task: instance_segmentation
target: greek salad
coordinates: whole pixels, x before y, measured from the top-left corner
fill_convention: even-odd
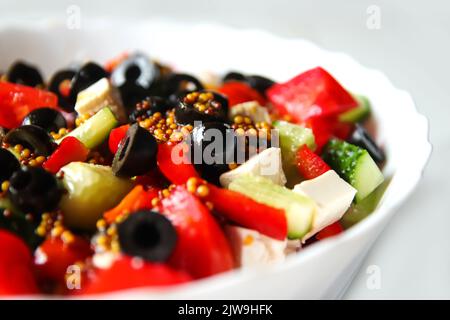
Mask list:
[[[264,76],[231,72],[224,75],[196,76],[180,72],[139,52],[123,54],[101,65],[91,61],[81,64],[73,64],[55,72],[47,82],[37,67],[24,61],[17,61],[0,74],[0,295],[26,295],[39,294],[76,295],[95,294],[137,287],[161,287],[190,282],[234,269],[281,263],[290,255],[300,254],[305,247],[341,233],[371,213],[377,205],[387,183],[381,170],[385,157],[383,149],[376,144],[367,126],[371,112],[370,101],[360,94],[348,91],[325,69],[317,66],[283,82],[276,82]]]

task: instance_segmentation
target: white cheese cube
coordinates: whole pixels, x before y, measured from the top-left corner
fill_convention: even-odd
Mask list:
[[[84,90],[78,93],[75,108],[76,112],[81,115],[84,114],[90,114],[95,113],[105,107],[108,106],[115,115],[119,122],[123,123],[127,120],[126,113],[119,94],[118,90],[112,86],[107,78],[103,78],[101,79]]]
[[[284,185],[286,182],[286,178],[282,167],[281,152],[280,148],[271,147],[250,158],[250,159],[238,167],[221,175],[220,180],[221,185],[226,188],[233,180],[243,175],[248,174],[262,176],[269,179],[279,185]]]
[[[341,219],[344,214],[351,204],[357,190],[341,178],[339,176],[335,171],[330,170],[314,179],[304,181],[294,187],[293,191],[301,193],[310,197],[317,203],[318,208],[316,216],[313,222],[313,228],[302,240],[306,240],[327,226]]]
[[[249,101],[251,102],[246,102],[235,105],[232,108],[231,106],[229,115],[231,120],[237,115],[247,116],[247,117],[251,118],[253,122],[264,122],[271,123],[271,119],[268,111],[266,107],[260,106],[258,102],[254,101]]]
[[[271,238],[261,234],[258,232],[250,229],[234,226],[227,226],[225,230],[227,236],[231,244],[236,263],[242,268],[263,265],[269,265],[284,261],[286,256],[287,240],[282,241]]]

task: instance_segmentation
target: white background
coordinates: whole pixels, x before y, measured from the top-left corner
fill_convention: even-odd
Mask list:
[[[358,275],[344,297],[348,299],[409,298],[450,298],[450,122],[450,5],[449,1],[405,1],[381,1],[377,0],[343,1],[290,1],[236,0],[214,1],[199,0],[159,1],[60,1],[41,0],[37,1],[0,0],[0,20],[38,20],[52,17],[65,18],[68,5],[75,4],[81,8],[82,18],[107,17],[111,19],[148,19],[161,17],[187,23],[211,21],[242,28],[259,28],[287,37],[305,37],[327,49],[347,52],[364,64],[384,71],[398,87],[411,91],[420,111],[430,119],[431,127],[430,135],[434,151],[422,182],[409,201],[400,210],[371,251]],[[378,265],[381,271],[381,289],[369,290],[366,285],[367,276],[366,271],[369,265]],[[367,28],[367,7],[377,5],[381,11],[381,27],[378,31]],[[403,127],[399,118],[399,131]]]

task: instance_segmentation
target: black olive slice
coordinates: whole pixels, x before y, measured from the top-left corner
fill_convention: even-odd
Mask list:
[[[34,66],[21,61],[18,61],[11,66],[7,73],[7,78],[9,82],[20,84],[33,87],[39,86],[43,86],[44,84],[43,78],[41,74],[38,69]]]
[[[22,167],[21,169],[14,172],[9,181],[8,195],[13,204],[25,212],[29,212],[37,214],[41,214],[44,212],[54,210],[58,204],[62,194],[61,190],[56,179],[52,174],[41,168],[35,167]]]
[[[37,155],[48,156],[53,152],[54,148],[54,143],[52,137],[43,129],[37,126],[33,125],[24,125],[8,132],[3,141],[8,144],[13,146],[19,144],[30,150]]]
[[[268,78],[262,76],[256,75],[250,75],[252,76],[247,76],[245,81],[254,89],[258,91],[260,93],[264,95],[265,95],[266,90],[268,89],[276,83],[272,80]]]
[[[164,98],[156,96],[151,96],[136,104],[135,108],[131,113],[129,117],[130,122],[134,123],[135,122],[140,121],[153,115],[154,113],[159,112],[163,114],[170,109],[170,105]]]
[[[152,85],[160,76],[158,67],[152,62],[150,58],[143,54],[139,53],[135,53],[126,59],[117,66],[114,70],[111,75],[111,83],[117,87],[121,87],[126,83],[134,84],[148,90]]]
[[[229,164],[236,161],[237,141],[234,132],[229,125],[221,122],[210,122],[194,127],[190,137],[191,148],[190,149],[190,159],[192,163],[194,163],[196,170],[200,172],[201,176],[206,180],[216,185],[220,185],[219,178],[221,174],[230,170]],[[215,143],[214,147],[209,146],[213,143]]]
[[[6,149],[0,148],[0,181],[8,180],[14,172],[20,168],[20,164],[16,157],[10,152]]]
[[[109,76],[107,72],[103,68],[97,64],[92,62],[88,62],[88,63],[84,65],[80,68],[72,79],[71,85],[70,96],[70,101],[74,106],[75,104],[78,93],[82,91],[101,79]]]
[[[202,91],[198,91],[187,93],[180,99],[176,108],[175,109],[175,117],[177,122],[181,124],[194,124],[195,121],[210,122],[227,122],[228,106],[228,99],[224,96],[215,92],[204,90]]]
[[[152,262],[164,262],[170,257],[175,247],[177,240],[177,234],[175,229],[171,222],[166,217],[155,211],[139,211],[130,214],[126,220],[118,225],[118,234],[121,251],[130,256],[136,256]]]
[[[360,124],[356,124],[355,129],[351,136],[349,140],[350,143],[360,147],[367,150],[370,155],[376,163],[380,163],[384,162],[386,158],[383,150],[379,147],[377,145],[364,127]]]
[[[74,111],[74,103],[70,99],[70,97],[66,96],[61,93],[60,89],[61,84],[65,81],[69,81],[71,82],[73,78],[76,74],[76,70],[65,69],[67,70],[61,70],[55,73],[51,79],[49,83],[49,87],[48,88],[51,92],[55,93],[58,97],[58,103],[60,107],[69,112]]]
[[[114,157],[112,165],[112,169],[115,175],[123,177],[131,177],[144,174],[156,167],[157,141],[150,132],[140,126],[136,123],[129,128],[124,139]]]
[[[35,109],[28,114],[22,121],[22,125],[34,125],[39,127],[43,129],[48,132],[57,132],[61,128],[65,128],[67,125],[66,121],[63,115],[57,110],[50,108],[45,107],[43,108]]]
[[[222,82],[235,81],[245,81],[246,79],[246,77],[241,73],[234,71],[230,71],[222,78]]]

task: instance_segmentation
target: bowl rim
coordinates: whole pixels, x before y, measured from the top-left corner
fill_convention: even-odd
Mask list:
[[[175,294],[179,296],[185,293],[200,292],[210,290],[213,286],[217,291],[222,288],[236,285],[242,282],[280,272],[288,269],[297,267],[318,255],[324,254],[329,250],[340,245],[354,240],[384,221],[387,216],[395,214],[397,208],[402,205],[416,188],[422,176],[432,151],[429,132],[429,120],[418,111],[410,93],[394,86],[384,73],[373,68],[365,67],[347,53],[323,49],[311,41],[303,38],[293,38],[283,37],[269,31],[252,28],[240,29],[216,23],[185,24],[165,19],[157,19],[150,21],[132,21],[137,25],[168,25],[186,28],[210,28],[219,29],[223,32],[233,33],[240,37],[253,35],[282,42],[288,45],[300,42],[304,45],[311,46],[324,53],[327,58],[332,57],[350,61],[359,69],[382,83],[398,94],[408,107],[409,119],[414,119],[418,126],[424,141],[420,141],[422,152],[415,165],[417,172],[410,172],[408,187],[404,189],[402,193],[396,195],[396,201],[387,205],[382,199],[379,206],[367,217],[341,234],[314,244],[301,250],[301,254],[291,255],[282,263],[268,267],[252,268],[251,274],[242,269],[235,269],[203,279],[196,280],[192,282],[171,287],[157,288],[146,287],[140,288],[132,288],[109,293],[88,295],[80,297],[63,297],[71,299],[95,299],[99,298],[120,299],[125,295],[132,294],[134,298],[141,295],[144,299],[171,299],[171,295]],[[0,34],[12,30],[36,30],[36,28],[48,31],[64,22],[60,19],[47,19],[31,22],[18,21],[13,19],[6,19],[0,22]],[[111,22],[101,18],[93,18],[85,21],[90,27],[103,27]],[[42,298],[57,299],[61,297],[55,296],[37,295],[35,296],[21,296],[25,298]],[[117,23],[124,23],[128,19],[123,19]],[[398,170],[394,171],[392,179],[396,176]]]

